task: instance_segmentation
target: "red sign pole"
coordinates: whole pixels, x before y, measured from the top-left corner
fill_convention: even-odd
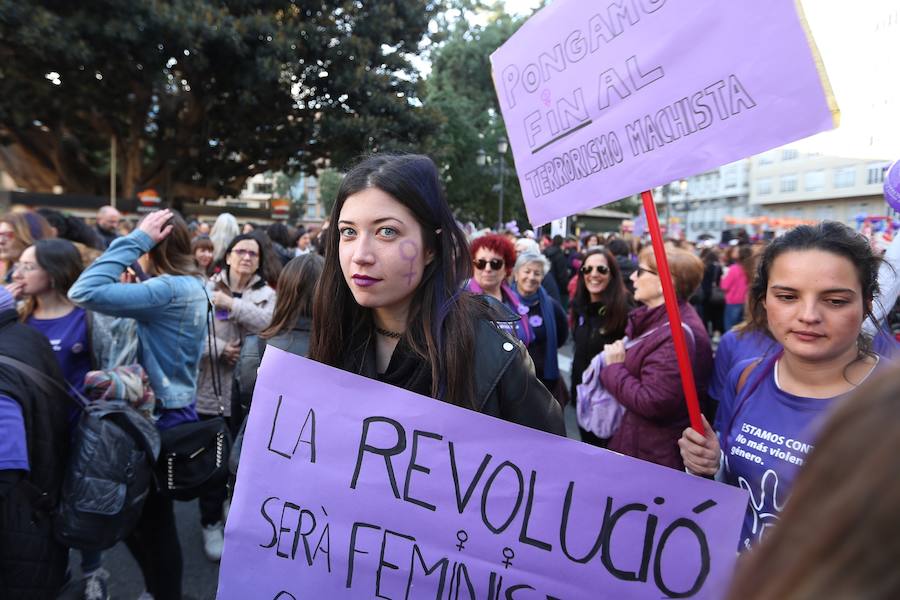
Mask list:
[[[660,278],[681,377],[682,385],[691,425],[698,432],[704,435],[704,431],[693,372],[677,300],[665,251],[664,243],[653,198],[652,192],[648,190],[641,193],[648,229],[650,233],[659,276]]]

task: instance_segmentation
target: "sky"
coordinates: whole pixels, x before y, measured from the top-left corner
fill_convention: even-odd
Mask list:
[[[900,58],[900,0],[800,0],[817,44],[841,112],[841,124],[838,129],[807,138],[790,145],[805,151],[863,158],[900,159],[900,78],[897,63]],[[504,0],[509,13],[528,14],[539,4],[539,0]]]

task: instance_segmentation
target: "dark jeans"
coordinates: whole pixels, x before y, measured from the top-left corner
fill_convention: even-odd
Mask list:
[[[182,600],[182,575],[183,565],[180,544],[178,539],[172,500],[161,495],[156,489],[152,488],[145,503],[141,517],[135,529],[126,539],[126,544],[138,563],[142,572],[147,590],[155,600]]]
[[[223,504],[227,496],[227,483],[223,483],[220,487],[214,488],[199,496],[198,501],[201,518],[201,525],[205,527],[223,521]],[[201,420],[207,420],[216,417],[212,415],[199,415]],[[226,423],[231,429],[231,417],[225,417]]]

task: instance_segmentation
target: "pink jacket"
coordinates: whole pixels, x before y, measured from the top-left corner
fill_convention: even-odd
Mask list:
[[[734,264],[729,267],[727,272],[721,281],[720,286],[724,292],[726,304],[739,304],[743,305],[747,298],[748,282],[744,269],[738,264]]]

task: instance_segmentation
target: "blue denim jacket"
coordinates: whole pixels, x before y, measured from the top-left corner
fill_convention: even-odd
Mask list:
[[[137,321],[138,360],[146,370],[160,407],[164,409],[177,409],[189,406],[194,403],[199,363],[207,334],[207,308],[209,300],[203,282],[199,277],[164,275],[152,278],[141,284],[121,284],[119,278],[125,269],[154,246],[153,240],[142,231],[136,230],[127,236],[115,239],[105,253],[84,271],[69,291],[69,298],[79,306],[105,314],[133,318]]]

